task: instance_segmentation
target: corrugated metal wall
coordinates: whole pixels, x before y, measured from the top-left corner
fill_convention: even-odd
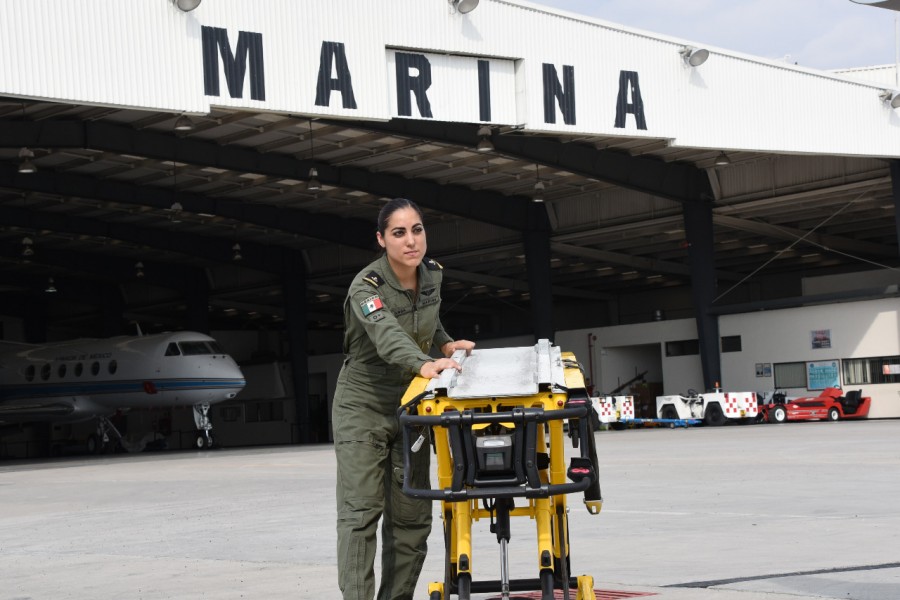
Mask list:
[[[396,114],[396,76],[390,60],[392,48],[447,57],[432,74],[445,79],[428,89],[436,120],[471,120],[471,111],[459,107],[477,101],[477,57],[501,58],[491,90],[496,123],[523,124],[527,130],[668,139],[675,146],[716,149],[900,157],[900,115],[880,101],[881,85],[855,82],[833,75],[713,48],[707,63],[691,69],[678,54],[684,42],[587,19],[577,19],[506,0],[483,0],[473,13],[458,15],[445,0],[393,0],[389,3],[360,0],[224,0],[206,1],[191,13],[183,13],[167,0],[33,0],[0,3],[0,94],[175,111],[208,112],[210,104],[300,114],[388,120]],[[259,64],[248,66],[242,94],[204,94],[203,28],[227,32],[227,42],[218,49],[235,53],[240,32],[261,37]],[[344,107],[342,91],[332,90],[327,104],[315,102],[323,42],[339,46],[347,60],[346,85],[351,81],[357,108]],[[264,77],[265,99],[249,94],[249,79]],[[225,78],[224,60],[208,52],[206,61]],[[500,65],[516,65],[515,84]],[[636,108],[638,91],[644,107],[641,115]]]

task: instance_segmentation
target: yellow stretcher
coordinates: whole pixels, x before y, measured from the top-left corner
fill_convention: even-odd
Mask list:
[[[411,383],[398,410],[405,450],[404,494],[441,502],[446,557],[444,581],[429,584],[429,600],[447,600],[455,592],[460,600],[469,600],[472,593],[500,592],[505,600],[512,592],[540,590],[542,600],[554,600],[556,590],[562,590],[563,598],[579,600],[596,600],[591,575],[570,576],[566,494],[582,492],[589,513],[598,514],[602,506],[589,398],[580,367],[572,353],[564,353],[544,339],[532,347],[474,350],[468,358],[462,350],[452,357],[463,366],[461,374],[452,369],[431,380],[418,377]],[[510,580],[508,562],[511,517],[529,517],[536,523],[537,549],[534,559],[538,578]],[[487,517],[500,545],[500,580],[473,581],[472,521]],[[437,458],[437,486],[432,489],[410,488],[410,454],[421,450],[430,433]],[[564,437],[567,430],[576,452],[566,461]]]

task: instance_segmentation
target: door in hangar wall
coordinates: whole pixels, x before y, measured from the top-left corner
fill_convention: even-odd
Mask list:
[[[615,395],[634,395],[636,418],[656,418],[656,396],[663,394],[662,348],[659,343],[637,345],[606,347],[602,348],[601,355],[602,393],[608,395],[615,391]]]

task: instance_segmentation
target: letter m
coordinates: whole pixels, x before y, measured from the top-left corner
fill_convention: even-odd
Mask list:
[[[245,77],[249,56],[250,90],[251,99],[265,101],[264,61],[263,57],[262,34],[258,33],[240,31],[236,49],[233,54],[228,38],[227,29],[202,26],[202,40],[204,83],[204,93],[209,96],[220,96],[219,69],[219,55],[221,55],[229,95],[233,98],[242,98]]]

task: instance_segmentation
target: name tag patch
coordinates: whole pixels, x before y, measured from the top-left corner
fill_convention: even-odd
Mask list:
[[[367,317],[383,309],[383,303],[379,296],[375,295],[368,298],[362,302],[360,304],[363,315]]]

